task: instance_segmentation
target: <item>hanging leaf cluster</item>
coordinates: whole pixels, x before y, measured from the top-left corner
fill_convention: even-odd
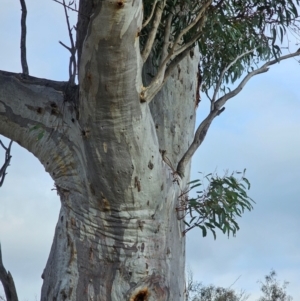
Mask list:
[[[228,70],[224,75],[223,82],[223,89],[226,84],[235,82],[245,71],[249,71],[260,62],[279,57],[281,52],[280,44],[283,42],[288,30],[298,30],[298,18],[299,0],[221,0],[217,1],[181,0],[160,0],[156,7],[164,7],[163,15],[152,51],[154,63],[159,67],[162,46],[165,40],[165,30],[168,19],[171,15],[172,21],[172,30],[169,37],[170,49],[173,42],[185,28],[195,20],[204,5],[211,2],[205,13],[193,27],[187,32],[183,36],[178,47],[191,44],[199,46],[201,57],[200,65],[202,70],[202,90],[206,91],[216,84],[223,70],[237,57],[242,56]],[[148,35],[152,27],[151,21],[143,30],[140,39],[142,50]],[[145,19],[150,15],[152,10],[153,0],[144,0],[144,13]]]
[[[203,83],[202,90],[206,91],[214,85],[219,78],[223,69],[227,67],[236,57],[242,56],[225,74],[224,79],[224,84],[233,83],[246,71],[252,71],[253,67],[264,61],[279,57],[281,53],[280,45],[283,43],[287,30],[292,30],[297,28],[297,22],[298,14],[296,5],[299,5],[299,1],[285,0],[273,0],[255,1],[243,0],[233,1],[220,1],[212,11],[211,16],[207,18],[207,21],[203,30],[203,34],[198,42],[201,55],[201,59],[200,63],[203,73]]]
[[[206,175],[204,179],[208,182],[208,187],[204,189],[197,191],[197,197],[193,198],[181,198],[181,202],[177,209],[178,212],[185,212],[181,216],[184,220],[186,227],[185,233],[196,227],[201,228],[203,237],[207,236],[207,230],[210,230],[216,239],[216,234],[215,230],[218,228],[225,234],[234,236],[239,228],[238,224],[236,221],[237,217],[241,217],[245,210],[251,211],[253,208],[252,204],[254,201],[248,196],[247,192],[250,188],[250,184],[248,180],[245,176],[245,169],[244,172],[236,172],[229,175],[226,174],[222,177],[211,174]],[[202,180],[198,179],[189,183],[191,186],[190,191],[204,186]]]

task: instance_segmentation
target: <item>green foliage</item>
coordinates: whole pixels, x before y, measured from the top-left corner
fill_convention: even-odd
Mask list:
[[[237,172],[230,175],[225,174],[223,177],[211,174],[206,175],[205,178],[208,182],[208,188],[197,191],[197,198],[187,198],[187,193],[184,193],[181,197],[181,201],[179,206],[177,209],[178,212],[184,212],[184,222],[187,226],[185,233],[195,227],[201,228],[203,237],[207,236],[207,230],[211,231],[216,240],[216,228],[220,229],[224,234],[227,233],[228,237],[231,233],[234,237],[239,227],[236,218],[241,216],[247,208],[250,212],[253,208],[252,203],[254,202],[247,194],[246,190],[250,189],[250,184],[248,180],[245,176],[245,169],[243,173]],[[190,186],[191,184],[190,190],[197,188],[203,187],[203,181],[199,179],[189,182]],[[234,176],[239,175],[239,179]]]
[[[280,56],[281,51],[280,44],[283,40],[288,28],[295,29],[296,21],[298,14],[295,4],[299,6],[299,1],[285,0],[276,0],[252,1],[246,0],[230,1],[221,1],[219,8],[214,8],[208,18],[201,37],[198,43],[201,55],[201,66],[203,73],[203,83],[202,90],[206,91],[211,87],[215,85],[223,69],[227,67],[236,57],[241,56],[247,52],[253,50],[253,51],[242,57],[225,73],[224,80],[226,84],[230,82],[233,83],[246,71],[252,71],[251,69],[262,61],[266,61],[272,58]]]
[[[281,50],[279,45],[283,42],[288,30],[299,31],[298,22],[298,11],[300,0],[220,0],[213,1],[203,16],[183,37],[179,46],[186,45],[190,42],[195,40],[194,45],[198,44],[201,56],[200,64],[202,71],[202,89],[205,93],[218,82],[222,72],[232,61],[241,56],[229,69],[224,75],[221,89],[225,94],[225,84],[233,83],[246,71],[250,71],[253,67],[261,62],[280,56]],[[186,27],[193,22],[207,1],[187,0],[165,0],[166,4],[153,49],[153,56],[155,63],[159,65],[162,47],[164,40],[165,29],[168,16],[172,15],[172,31],[169,39],[170,45],[182,31]],[[151,22],[143,29],[140,41],[142,49],[152,26]],[[151,14],[153,0],[144,0],[145,19]],[[163,0],[157,3],[162,7]]]

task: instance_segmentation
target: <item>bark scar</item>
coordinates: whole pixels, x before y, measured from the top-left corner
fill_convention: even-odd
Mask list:
[[[140,290],[130,298],[130,301],[147,301],[150,294],[148,290],[148,288],[144,288]]]
[[[136,175],[134,181],[135,181],[134,185],[135,189],[136,187],[139,193],[141,190],[141,185],[140,181]]]

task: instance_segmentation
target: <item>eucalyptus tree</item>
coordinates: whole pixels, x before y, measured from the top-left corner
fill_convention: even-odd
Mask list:
[[[22,7],[21,59],[22,73],[0,72],[0,133],[21,145],[36,156],[53,179],[61,202],[61,208],[49,259],[42,275],[43,281],[41,300],[173,300],[183,300],[185,295],[184,273],[185,259],[185,230],[183,221],[177,209],[179,204],[188,200],[185,193],[189,180],[190,160],[203,141],[213,120],[224,111],[226,102],[240,92],[249,79],[255,75],[268,71],[269,66],[299,54],[295,52],[282,55],[279,44],[289,32],[297,32],[299,0],[267,0],[263,1],[203,0],[81,0],[77,3],[61,3],[65,13],[70,36],[70,46],[60,43],[70,51],[69,80],[62,82],[30,76],[26,58],[26,8],[24,0],[20,0]],[[194,131],[196,110],[200,101],[200,90],[207,95],[211,105],[207,116]],[[76,41],[68,17],[68,9],[77,10]],[[244,75],[233,91],[226,89],[229,82],[234,83]]]

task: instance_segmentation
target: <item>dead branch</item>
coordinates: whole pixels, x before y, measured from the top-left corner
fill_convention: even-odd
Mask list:
[[[58,3],[62,5],[75,12],[79,13],[79,12],[75,7],[75,9],[70,6],[66,5],[65,2],[66,1],[61,2],[57,0],[53,0],[53,1]],[[88,16],[85,17],[90,18]]]
[[[6,301],[18,301],[18,298],[14,282],[13,278],[10,272],[9,271],[7,272],[3,264],[2,258],[1,243],[0,246],[0,280],[3,286],[6,298]]]
[[[77,68],[76,55],[76,50],[77,50],[75,45],[72,33],[72,29],[70,25],[69,18],[67,11],[67,7],[70,8],[65,4],[65,0],[63,0],[63,3],[61,3],[63,5],[65,13],[65,16],[67,24],[71,47],[66,46],[65,44],[60,41],[59,42],[60,44],[70,51],[71,55],[70,57],[69,68],[69,82],[72,86],[73,85],[75,84],[75,80]],[[60,3],[59,1],[53,0],[56,2]]]
[[[5,177],[7,173],[6,172],[7,167],[8,167],[12,156],[10,155],[11,147],[13,141],[11,140],[8,147],[5,147],[5,146],[0,139],[0,145],[4,148],[5,152],[5,158],[4,163],[0,170],[0,188],[3,185]]]
[[[21,54],[21,62],[23,73],[26,77],[29,73],[29,72],[26,55],[26,22],[27,10],[25,0],[20,0],[22,13],[21,20],[21,40],[20,44]]]

